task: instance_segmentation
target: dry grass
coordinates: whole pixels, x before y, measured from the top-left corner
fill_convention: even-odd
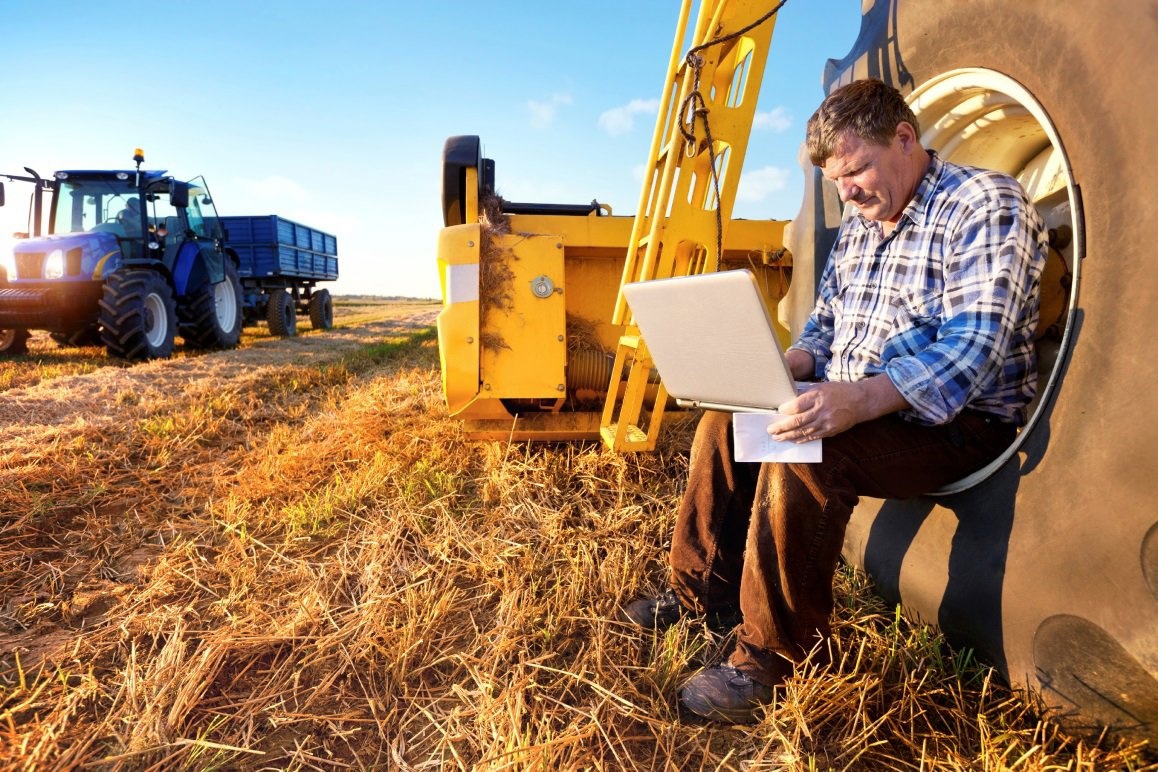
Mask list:
[[[0,765],[13,768],[242,769],[1141,769],[1148,763],[1141,749],[1067,738],[968,657],[886,609],[854,573],[841,576],[833,669],[798,676],[755,727],[712,726],[680,715],[674,694],[691,667],[719,656],[728,644],[689,622],[653,638],[612,621],[617,604],[662,582],[665,545],[682,482],[690,423],[674,426],[655,455],[613,456],[592,445],[512,445],[466,442],[442,408],[434,338],[428,327],[401,327],[327,357],[300,360],[268,341],[270,357],[233,369],[227,354],[108,372],[124,378],[215,361],[212,378],[185,377],[158,389],[143,379],[101,391],[106,409],[6,427],[0,441]]]

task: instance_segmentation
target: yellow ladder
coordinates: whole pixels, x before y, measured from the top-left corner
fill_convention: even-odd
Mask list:
[[[682,54],[693,0],[683,1],[640,199],[630,238],[621,284],[717,270],[746,151],[777,12],[783,1],[770,8],[767,0],[702,0],[687,56]],[[652,361],[620,291],[613,311],[612,324],[625,325],[617,350],[601,421],[602,442],[614,451],[654,450],[668,394],[654,374]]]

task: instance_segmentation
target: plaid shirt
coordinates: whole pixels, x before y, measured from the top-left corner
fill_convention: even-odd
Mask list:
[[[1039,282],[1047,251],[1047,230],[1020,184],[1004,174],[951,164],[932,154],[930,167],[891,235],[885,238],[881,225],[856,212],[846,217],[822,276],[817,303],[799,339],[792,345],[814,355],[817,377],[835,381],[853,381],[884,372],[912,406],[900,415],[923,425],[949,423],[964,408],[995,415],[1001,421],[1023,425],[1027,406],[1037,390],[1034,336],[1038,320]]]

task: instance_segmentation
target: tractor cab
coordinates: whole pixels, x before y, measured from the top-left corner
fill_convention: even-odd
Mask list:
[[[124,262],[159,260],[167,265],[172,265],[178,246],[188,239],[215,241],[220,238],[216,225],[217,219],[203,179],[183,182],[168,176],[162,171],[65,171],[57,172],[50,224],[50,238],[63,239],[68,234],[108,234],[115,239]],[[97,236],[97,241],[112,243]],[[79,242],[85,238],[72,238]]]

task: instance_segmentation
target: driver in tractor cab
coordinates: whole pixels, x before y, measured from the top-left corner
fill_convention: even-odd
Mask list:
[[[125,206],[116,216],[116,223],[121,226],[126,236],[131,236],[139,231],[141,218],[140,215],[140,203],[138,197],[128,199]]]

